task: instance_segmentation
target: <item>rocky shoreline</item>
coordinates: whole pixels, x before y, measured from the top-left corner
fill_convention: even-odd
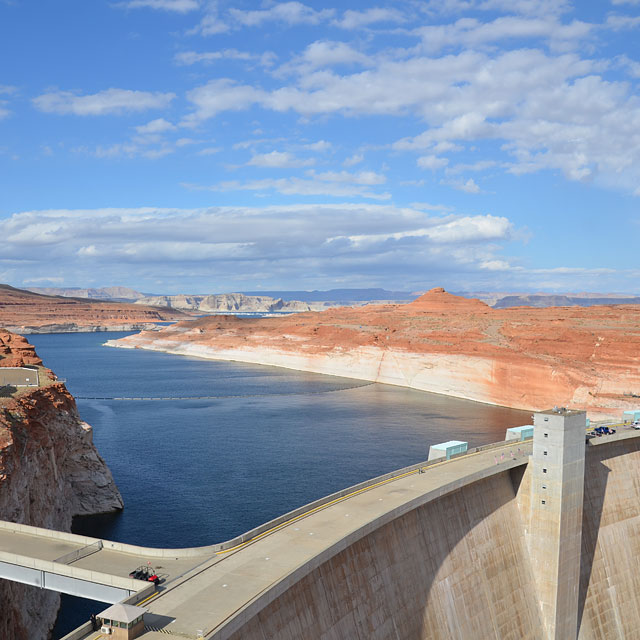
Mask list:
[[[123,508],[123,502],[109,469],[93,444],[91,427],[79,417],[74,399],[62,383],[55,380],[55,375],[42,368],[41,387],[17,392],[14,397],[0,399],[0,519],[70,532],[73,516],[117,511]],[[8,581],[0,581],[0,638],[15,640],[31,640],[48,637],[55,621],[60,601],[60,594]],[[2,330],[0,334],[0,366],[42,366],[40,360],[25,339]]]
[[[74,323],[55,323],[39,326],[5,326],[6,330],[21,335],[46,334],[63,333],[88,333],[114,331],[114,332],[137,331],[150,331],[161,328],[157,325],[149,325],[149,323],[137,323],[106,325],[81,325]]]
[[[496,405],[536,411],[554,405],[586,410],[592,418],[609,418],[636,407],[640,386],[640,307],[622,306],[492,309],[482,302],[451,295],[437,288],[411,303],[334,309],[279,318],[241,319],[229,316],[181,322],[152,333],[146,331],[115,341],[107,341],[107,346],[149,349],[190,356],[276,366],[402,386]]]

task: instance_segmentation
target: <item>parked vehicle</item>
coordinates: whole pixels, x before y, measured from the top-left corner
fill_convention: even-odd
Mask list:
[[[153,568],[149,565],[142,565],[130,572],[129,577],[134,579],[153,582],[157,585],[160,583],[160,579]]]

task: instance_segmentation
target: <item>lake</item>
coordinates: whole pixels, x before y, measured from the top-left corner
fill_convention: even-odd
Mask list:
[[[530,413],[397,387],[278,368],[184,357],[148,351],[107,348],[102,343],[127,333],[107,333],[29,335],[45,365],[54,370],[76,398],[81,417],[94,427],[94,443],[110,467],[126,504],[123,513],[75,519],[74,532],[145,546],[182,547],[205,545],[226,540],[299,506],[356,483],[426,459],[430,445],[452,439],[468,441],[471,447],[504,439],[507,427],[530,423]],[[106,608],[99,604],[65,596],[53,638],[59,638],[88,618],[90,612]],[[173,398],[152,400],[82,399],[84,398]]]

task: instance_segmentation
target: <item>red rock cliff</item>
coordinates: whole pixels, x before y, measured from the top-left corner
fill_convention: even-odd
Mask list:
[[[640,306],[613,306],[492,309],[480,301],[453,296],[438,287],[409,304],[337,308],[318,313],[305,313],[278,318],[242,319],[231,317],[211,317],[177,324],[159,332],[138,334],[110,344],[114,346],[147,348],[205,357],[260,363],[383,382],[532,411],[556,405],[588,410],[593,415],[619,415],[622,410],[640,405]]]
[[[108,468],[93,445],[91,427],[80,419],[74,400],[63,384],[54,380],[55,376],[45,369],[40,370],[41,387],[19,392],[13,398],[0,398],[0,519],[66,531],[70,530],[72,517],[118,510],[124,505]],[[32,640],[46,638],[55,620],[59,603],[59,594],[11,582],[0,580],[0,639]],[[22,337],[0,330],[0,367],[42,364],[32,346]]]

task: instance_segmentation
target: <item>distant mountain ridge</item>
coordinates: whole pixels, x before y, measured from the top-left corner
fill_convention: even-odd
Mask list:
[[[574,306],[587,307],[601,305],[619,305],[623,304],[630,305],[635,305],[640,304],[640,297],[612,297],[608,296],[596,297],[587,296],[583,297],[579,296],[574,297],[565,295],[527,295],[523,296],[506,296],[497,301],[493,306],[495,309],[509,308],[521,306],[538,307],[557,307]]]
[[[163,306],[184,311],[194,311],[204,313],[263,313],[286,312],[301,312],[324,309],[323,305],[310,305],[306,302],[291,300],[286,302],[281,298],[275,298],[268,296],[250,296],[240,293],[233,293],[229,294],[209,295],[174,295],[145,297],[136,301],[135,305]]]
[[[103,300],[124,301],[130,301],[140,299],[146,295],[130,288],[118,286],[111,287],[95,288],[80,288],[73,287],[69,288],[47,287],[24,287],[25,290],[44,295],[82,298]]]
[[[416,299],[422,292],[393,291],[380,288],[347,288],[324,290],[293,290],[245,291],[234,293],[200,294],[145,294],[128,287],[113,286],[101,288],[59,287],[31,287],[26,290],[42,295],[82,298],[99,301],[138,302],[143,305],[158,306],[205,313],[251,313],[315,311],[337,306],[358,306],[374,303],[408,303]],[[496,309],[524,306],[530,307],[616,305],[623,304],[640,304],[640,295],[612,293],[545,293],[481,291],[477,292],[461,291],[454,294],[466,298],[476,298]]]

